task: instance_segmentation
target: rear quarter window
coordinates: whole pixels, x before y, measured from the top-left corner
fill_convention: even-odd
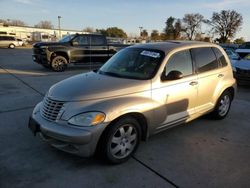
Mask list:
[[[191,49],[192,55],[195,62],[197,71],[200,73],[216,69],[220,66],[219,65],[217,59],[214,53],[210,47],[202,47],[200,48],[195,48]]]
[[[223,67],[227,66],[227,62],[224,55],[222,53],[218,48],[212,47],[214,48],[212,48],[221,66],[222,67]]]

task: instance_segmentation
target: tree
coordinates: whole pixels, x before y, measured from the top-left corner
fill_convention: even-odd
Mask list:
[[[175,18],[171,16],[170,16],[165,23],[166,23],[165,31],[166,37],[165,35],[166,39],[174,39],[174,24]]]
[[[146,39],[148,37],[148,33],[146,29],[144,29],[141,33],[141,37],[144,39]]]
[[[106,30],[104,29],[97,29],[96,31],[100,33],[109,37],[116,37],[123,38],[127,38],[127,34],[121,29],[116,27],[112,27],[108,28]]]
[[[85,27],[83,30],[83,32],[87,32],[91,33],[95,32],[95,29],[91,27]]]
[[[8,26],[8,25],[15,26],[25,26],[28,25],[24,22],[20,20],[17,20],[13,19],[15,20],[11,20],[7,19],[7,20],[0,19],[0,23],[3,23],[3,25]]]
[[[107,33],[105,29],[96,29],[96,32],[101,34],[107,36]]]
[[[160,39],[160,36],[158,30],[153,30],[151,34],[151,40],[156,41]]]
[[[165,39],[170,40],[168,39],[173,40],[173,39],[175,40],[180,38],[181,30],[182,32],[182,27],[181,20],[179,19],[177,19],[171,16],[171,17],[168,18],[166,22],[165,21],[166,26],[164,30],[165,34]]]
[[[184,30],[189,40],[191,40],[195,37],[196,33],[200,30],[201,24],[203,22],[204,18],[201,14],[197,13],[195,14],[185,14],[183,20],[184,26]]]
[[[34,26],[38,28],[49,29],[53,29],[54,27],[50,21],[48,21],[44,20],[46,21],[41,21],[37,24]]]
[[[235,45],[236,44],[243,44],[245,41],[243,37],[241,37],[234,40]]]
[[[217,34],[220,36],[219,41],[222,43],[224,43],[229,40],[227,39],[233,38],[238,31],[239,31],[241,26],[243,22],[243,18],[240,13],[239,13],[234,10],[223,10],[220,12],[214,12],[212,16],[211,20],[208,20],[205,22],[212,26],[212,30]]]

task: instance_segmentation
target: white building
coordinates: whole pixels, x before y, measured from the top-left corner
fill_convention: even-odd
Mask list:
[[[14,36],[17,38],[28,41],[55,41],[65,36],[70,34],[81,33],[87,33],[77,30],[69,30],[61,29],[59,33],[59,29],[45,29],[32,27],[12,26],[7,26],[2,23],[0,23],[0,35],[5,35]],[[61,32],[61,37],[60,35]]]

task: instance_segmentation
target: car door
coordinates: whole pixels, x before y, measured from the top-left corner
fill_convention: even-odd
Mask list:
[[[162,129],[169,126],[182,121],[184,122],[195,114],[196,101],[197,97],[197,76],[194,72],[192,58],[189,50],[184,50],[175,53],[171,56],[165,66],[163,75],[168,76],[171,71],[178,71],[182,73],[183,77],[179,79],[171,80],[163,80],[161,79],[160,83],[154,83],[152,86],[152,98],[160,104],[162,106],[155,111],[157,117],[164,117],[157,123],[161,125],[156,129]]]
[[[91,51],[90,50],[90,39],[88,35],[77,35],[72,41],[73,50],[71,52],[71,61],[75,63],[86,63],[90,62]]]
[[[91,51],[91,62],[98,62],[102,63],[107,61],[108,59],[108,49],[107,42],[104,36],[100,35],[91,35],[90,41]]]
[[[218,62],[214,52],[213,52],[211,47],[204,47],[200,48],[195,48],[191,49],[192,56],[193,56],[196,67],[196,71],[198,75],[198,90],[197,107],[196,109],[198,113],[202,114],[214,108],[214,96],[215,94],[221,79],[223,79],[223,75],[224,76],[219,68],[219,62]]]

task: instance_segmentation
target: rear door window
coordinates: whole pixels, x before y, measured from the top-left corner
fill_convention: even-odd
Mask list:
[[[217,69],[219,66],[218,62],[214,53],[210,47],[203,47],[201,48],[195,48],[191,49],[192,55],[195,62],[197,71],[200,73],[212,70]]]
[[[91,45],[105,45],[105,41],[103,36],[97,36],[99,35],[95,36],[96,35],[92,36],[91,37]]]

